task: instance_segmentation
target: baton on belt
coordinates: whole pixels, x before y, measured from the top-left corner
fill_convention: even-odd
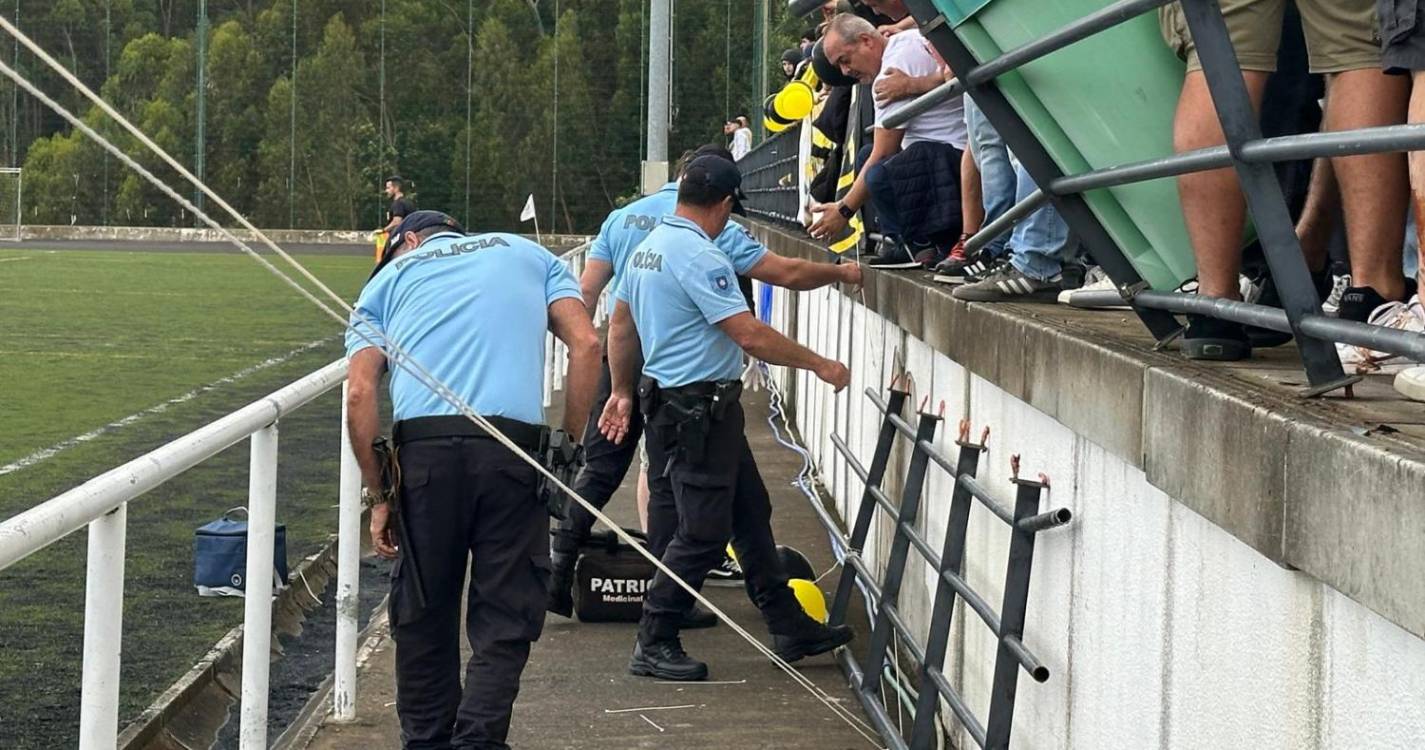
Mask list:
[[[372,447],[381,468],[381,492],[391,509],[398,538],[399,550],[404,571],[413,585],[416,606],[423,611],[427,607],[427,602],[423,581],[416,555],[405,523],[400,505],[400,491],[401,477],[397,451],[385,437],[378,437],[373,440]]]

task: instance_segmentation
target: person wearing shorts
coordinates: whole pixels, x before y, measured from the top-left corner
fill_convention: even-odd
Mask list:
[[[1340,130],[1398,124],[1405,120],[1408,80],[1383,73],[1375,0],[1295,0],[1302,19],[1311,71],[1327,77],[1327,103],[1323,130]],[[1353,280],[1341,307],[1341,317],[1365,322],[1378,305],[1408,298],[1414,291],[1402,276],[1399,254],[1405,225],[1405,195],[1408,188],[1405,158],[1398,153],[1331,158],[1341,190]],[[1200,293],[1216,297],[1240,300],[1238,278],[1246,213],[1244,199],[1234,170],[1224,169],[1181,176],[1178,181],[1184,216],[1197,263]],[[1174,3],[1159,10],[1164,39],[1188,65],[1174,124],[1174,146],[1180,152],[1221,145],[1225,139],[1181,5]],[[1286,0],[1221,0],[1221,8],[1253,106],[1259,109],[1267,80],[1275,69]],[[1189,314],[1183,352],[1191,359],[1237,360],[1250,356],[1251,348],[1245,328],[1235,323]],[[1311,269],[1315,275],[1326,274],[1325,267]]]
[[[1410,81],[1411,91],[1408,110],[1408,123],[1425,123],[1425,3],[1420,0],[1377,0],[1382,50],[1382,66],[1387,74],[1397,75]],[[1416,218],[1415,227],[1418,251],[1425,258],[1425,222],[1420,219],[1425,216],[1425,152],[1415,151],[1408,155],[1410,189]],[[1395,387],[1404,395],[1415,400],[1425,401],[1425,364],[1405,368],[1395,376]],[[1418,294],[1407,304],[1403,312],[1405,325],[1417,330],[1425,329],[1425,309]],[[1425,278],[1425,262],[1417,266],[1420,277]]]

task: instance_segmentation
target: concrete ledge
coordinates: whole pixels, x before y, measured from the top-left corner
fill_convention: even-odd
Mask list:
[[[1418,636],[1425,637],[1425,577],[1419,576],[1425,541],[1425,406],[1396,397],[1385,376],[1374,376],[1357,388],[1356,397],[1302,401],[1296,394],[1305,380],[1292,348],[1265,351],[1248,364],[1214,365],[1186,361],[1175,352],[1160,352],[1131,311],[1081,311],[1055,304],[964,304],[923,273],[866,271],[865,306],[997,387],[1041,411],[1145,473],[1150,483],[1278,564],[1302,570]],[[780,255],[825,261],[828,252],[801,234],[751,221],[752,232]]]

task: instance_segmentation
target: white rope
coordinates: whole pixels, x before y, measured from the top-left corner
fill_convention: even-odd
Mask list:
[[[302,285],[276,267],[248,245],[42,91],[6,63],[0,62],[0,71],[186,209],[190,211],[344,327],[349,325],[364,341],[382,349],[393,367],[402,367],[416,379],[567,494],[662,572],[809,692],[871,744],[881,746],[870,726],[772,651],[634,540],[630,535],[511,440],[380,331],[369,319],[353,309],[340,297],[180,164],[56,61],[4,17],[0,15],[0,26],[52,67],[63,78],[113,118],[242,224],[265,244],[351,314],[349,318],[337,312]],[[350,319],[375,331],[375,338],[355,326]]]

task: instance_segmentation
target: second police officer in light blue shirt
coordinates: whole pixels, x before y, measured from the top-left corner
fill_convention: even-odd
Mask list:
[[[744,352],[769,363],[809,370],[839,391],[849,383],[849,372],[842,364],[823,358],[755,319],[737,286],[735,266],[710,238],[722,233],[738,199],[740,176],[734,164],[716,156],[700,156],[689,164],[679,185],[675,214],[664,218],[630,256],[618,292],[607,345],[613,390],[599,422],[606,437],[616,444],[628,439],[632,423],[635,387],[646,426],[650,468],[649,544],[670,570],[693,587],[700,588],[730,541],[745,571],[747,592],[762,613],[774,641],[774,652],[787,661],[827,652],[852,640],[849,626],[828,627],[805,615],[790,589],[772,535],[770,500],[744,432],[740,376]],[[695,600],[661,571],[648,588],[629,672],[669,680],[699,680],[707,678],[707,665],[685,654],[678,633]]]
[[[592,244],[581,284],[584,301],[592,316],[604,288],[611,288],[607,310],[613,312],[617,291],[626,276],[632,255],[665,216],[673,216],[678,200],[678,182],[671,182],[655,192],[609,214]],[[809,290],[835,283],[858,284],[862,282],[861,268],[855,263],[838,265],[784,257],[771,252],[742,226],[729,221],[710,241],[735,271],[732,288],[737,289],[739,276],[794,290]],[[609,502],[631,466],[644,427],[635,403],[629,439],[615,445],[601,436],[596,420],[612,389],[606,361],[590,420],[583,433],[586,463],[573,488],[593,505],[602,508]],[[556,531],[552,543],[553,571],[548,609],[566,617],[572,613],[573,568],[580,547],[588,538],[595,519],[581,506],[574,506]],[[685,154],[679,163],[679,173],[694,157],[713,156],[734,164],[728,150],[710,145]],[[726,559],[714,562],[714,575],[724,579],[734,575],[736,566]],[[704,626],[717,623],[709,613],[693,610],[687,625]],[[644,516],[645,497],[640,495],[640,516]],[[650,539],[654,553],[661,552],[656,539]]]

